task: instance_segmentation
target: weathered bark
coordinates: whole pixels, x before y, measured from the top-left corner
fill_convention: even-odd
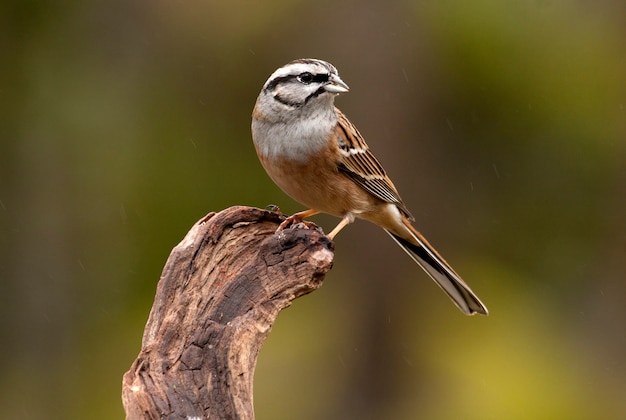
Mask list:
[[[277,213],[253,208],[234,207],[216,214],[212,212],[194,226],[179,245],[174,248],[166,264],[157,287],[156,297],[144,332],[141,351],[123,379],[123,402],[128,419],[200,418],[223,419],[253,419],[253,377],[258,353],[280,311],[290,305],[293,300],[320,287],[325,274],[332,266],[333,246],[329,239],[316,229],[286,229],[278,234],[274,233],[282,217]]]

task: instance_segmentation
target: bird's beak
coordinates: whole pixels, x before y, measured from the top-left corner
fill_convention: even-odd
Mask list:
[[[323,87],[327,92],[339,94],[340,93],[344,93],[349,91],[348,85],[344,82],[336,75],[332,75],[328,83]]]

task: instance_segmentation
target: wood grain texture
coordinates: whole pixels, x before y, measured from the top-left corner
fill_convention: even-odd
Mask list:
[[[158,285],[154,303],[144,332],[141,351],[128,372],[124,374],[122,397],[128,419],[163,419],[172,418],[253,419],[253,378],[258,354],[280,311],[290,305],[294,299],[318,289],[333,263],[333,244],[324,234],[308,225],[275,233],[277,226],[285,218],[277,213],[249,207],[233,207],[218,213],[211,213],[196,224],[169,256]]]

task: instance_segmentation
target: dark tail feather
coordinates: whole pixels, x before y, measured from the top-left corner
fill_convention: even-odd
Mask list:
[[[468,315],[472,315],[476,313],[487,315],[488,310],[470,288],[438,254],[430,245],[427,241],[416,234],[412,234],[418,245],[412,243],[388,231],[387,232],[409,255],[441,288],[453,301],[460,310]]]

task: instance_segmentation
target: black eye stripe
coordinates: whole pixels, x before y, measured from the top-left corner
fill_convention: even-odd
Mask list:
[[[267,86],[266,89],[268,91],[272,91],[279,84],[295,78],[297,76],[291,75],[286,75],[288,76],[283,76],[274,78]]]
[[[321,83],[328,82],[329,78],[329,75],[327,74],[314,74],[313,77],[312,81],[317,83]]]
[[[325,73],[315,74],[309,72],[305,72],[300,74],[295,78],[300,82],[305,84],[316,83],[324,83],[329,81],[329,75]]]
[[[297,75],[289,75],[277,77],[275,78],[267,85],[266,90],[271,91],[279,84],[284,83],[290,81],[296,81],[307,84],[314,83],[324,83],[328,82],[330,77],[329,74],[325,73],[312,74],[312,73],[305,72]],[[310,76],[310,80],[304,77],[305,74]]]

